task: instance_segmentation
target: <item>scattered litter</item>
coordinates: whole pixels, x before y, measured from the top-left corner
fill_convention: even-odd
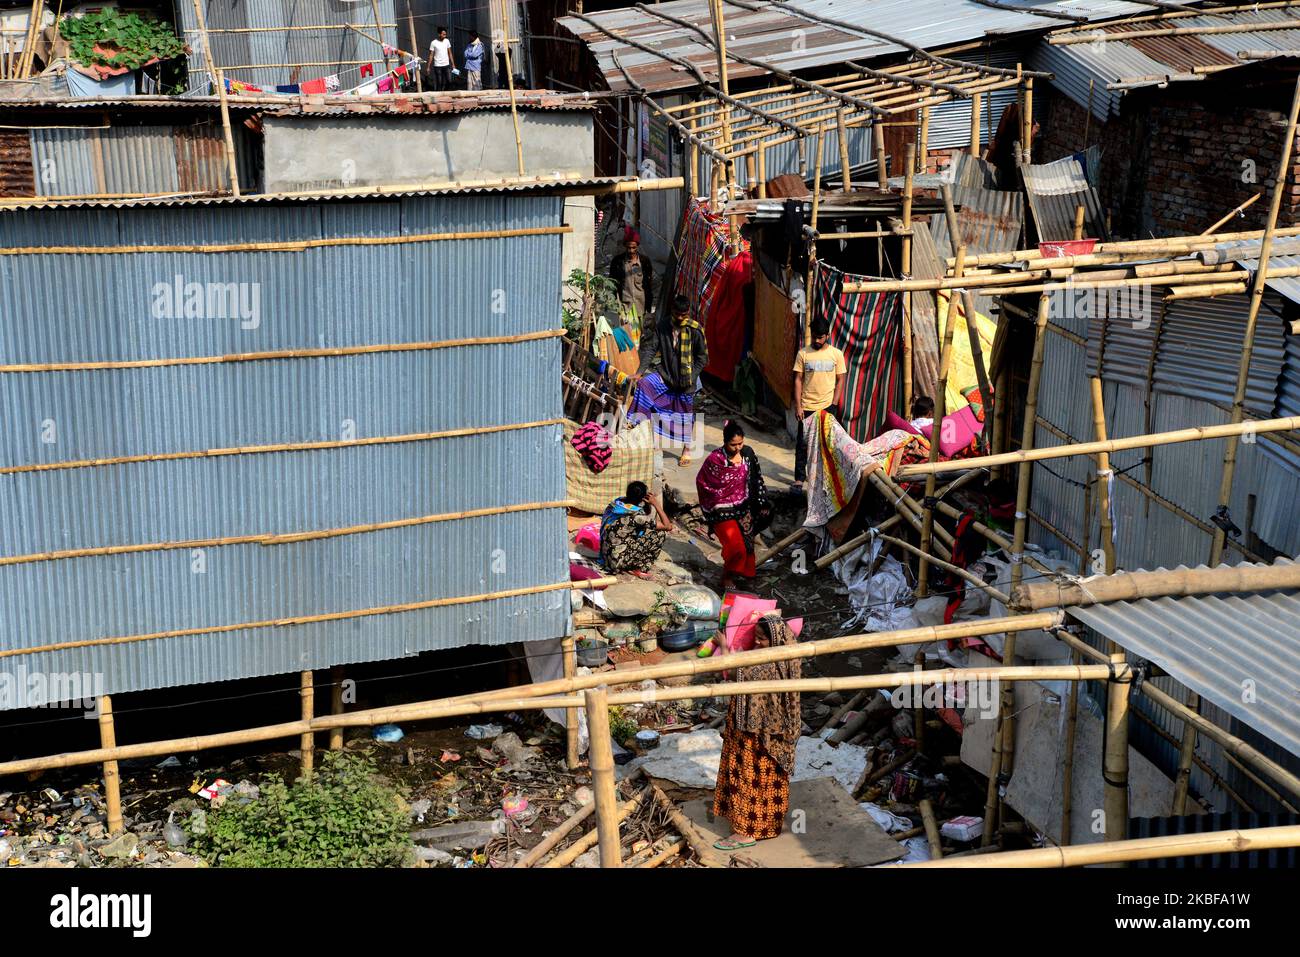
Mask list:
[[[906,850],[905,856],[894,863],[900,864],[916,863],[931,860],[931,855],[927,839],[921,836],[905,839],[901,843]]]
[[[480,725],[472,725],[467,729],[466,734],[470,738],[478,740],[482,740],[494,738],[502,734],[504,729],[500,725],[494,724],[484,724]]]
[[[426,816],[432,808],[432,802],[428,799],[421,799],[411,803],[410,812],[417,822],[423,823]]]
[[[162,834],[169,847],[177,848],[184,847],[188,841],[188,837],[183,829],[178,825],[174,821],[175,812],[170,812],[168,818],[167,822],[164,826]]]
[[[385,724],[377,727],[373,730],[372,735],[373,739],[385,743],[394,743],[400,741],[405,735],[401,728],[394,724]]]
[[[972,841],[983,834],[983,818],[965,815],[953,818],[941,825],[940,830],[941,835],[955,841],[962,842]]]
[[[902,832],[912,829],[913,825],[909,819],[895,814],[876,804],[869,802],[864,802],[858,806],[870,815],[877,824],[890,833]]]
[[[170,756],[154,766],[154,767],[160,769],[182,767],[182,764],[176,756]]]
[[[493,750],[507,759],[509,769],[516,770],[525,767],[539,756],[540,752],[535,748],[525,746],[517,734],[511,732],[500,735],[493,743]]]
[[[222,792],[222,788],[228,789],[232,787],[229,782],[224,779],[218,778],[208,785],[199,789],[196,794],[202,798],[210,801],[219,796]]]
[[[458,751],[448,750],[444,750],[441,755],[440,761],[443,763],[457,762],[461,760],[461,756]]]

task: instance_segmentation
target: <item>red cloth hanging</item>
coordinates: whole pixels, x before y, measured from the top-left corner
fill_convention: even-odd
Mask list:
[[[360,69],[360,78],[372,77],[374,74],[374,63],[368,63],[362,65]]]
[[[753,259],[750,251],[746,249],[727,261],[713,276],[714,287],[705,318],[705,331],[709,355],[709,360],[705,372],[725,382],[732,382],[744,351],[746,327],[745,292],[752,282]]]
[[[318,78],[300,84],[300,89],[303,94],[324,94],[328,91],[325,78]]]

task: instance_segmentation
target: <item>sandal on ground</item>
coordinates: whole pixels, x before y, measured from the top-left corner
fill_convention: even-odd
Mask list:
[[[724,851],[730,851],[752,847],[757,844],[757,840],[741,841],[733,841],[726,839],[722,839],[713,843],[713,848]]]

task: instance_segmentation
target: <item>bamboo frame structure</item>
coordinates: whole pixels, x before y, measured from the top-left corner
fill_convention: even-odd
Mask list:
[[[946,317],[944,339],[940,362],[938,383],[934,399],[935,409],[929,449],[929,460],[932,465],[937,462],[947,413],[946,402],[947,381],[951,364],[956,320],[956,304],[950,297]],[[934,533],[934,510],[930,503],[934,500],[938,475],[931,471],[925,478],[925,503],[922,514],[921,541],[922,556],[919,562],[917,592],[919,597],[928,597],[929,565],[928,553],[931,551]],[[958,271],[965,256],[965,247],[958,247]],[[936,316],[940,310],[940,300],[936,293],[935,300]],[[944,183],[945,196],[949,195],[948,187]],[[954,241],[958,241],[958,233],[953,233]]]
[[[1242,853],[1300,846],[1300,826],[1287,826],[1232,830],[1057,847],[1049,847],[961,857],[950,857],[937,861],[924,861],[899,866],[910,868],[945,867],[976,868],[1057,868],[1123,863],[1177,857],[1235,852]]]
[[[330,714],[335,715],[341,715],[344,711],[345,701],[344,689],[345,673],[342,665],[331,667],[330,676]],[[335,751],[341,750],[344,745],[344,733],[342,727],[330,728],[328,750]]]
[[[1001,788],[1005,786],[1014,758],[1014,689],[1004,684],[993,737],[993,747],[986,800],[982,846],[990,846],[997,828]],[[1050,299],[1045,295],[1040,295],[1021,443],[1022,452],[1034,447],[1037,402],[1041,381]],[[1023,558],[1027,536],[1027,520],[1032,464],[1022,460],[1018,471],[1014,531],[1011,555],[1011,589],[1013,593],[1023,578]],[[1003,660],[1014,663],[1016,641],[1014,633],[1008,633],[1003,646]]]
[[[1272,271],[1270,265],[1272,247],[1283,196],[1291,188],[1291,162],[1300,114],[1300,78],[1297,78],[1291,106],[1267,223],[1260,245],[1259,262],[1253,280],[1230,421],[1235,425],[1242,422],[1257,323],[1267,281]],[[1240,437],[1232,434],[1226,441],[1218,502],[1219,509],[1226,509],[1231,502]],[[1222,559],[1227,531],[1217,526],[1212,542],[1209,565],[1217,565]]]
[[[226,163],[231,195],[239,198],[242,194],[239,179],[237,163],[235,153],[228,98],[223,70],[216,70],[216,78],[220,107]]]
[[[1128,572],[1100,575],[1080,580],[1028,583],[1013,591],[1013,602],[1018,610],[1030,611],[1163,597],[1179,597],[1211,593],[1243,593],[1300,588],[1300,564],[1262,566],[1243,565]]]
[[[577,709],[565,709],[566,766],[571,770],[575,770],[581,766],[580,747],[580,733],[579,714]],[[576,639],[572,636],[566,636],[561,641],[561,648],[563,659],[563,675],[567,680],[576,676]]]

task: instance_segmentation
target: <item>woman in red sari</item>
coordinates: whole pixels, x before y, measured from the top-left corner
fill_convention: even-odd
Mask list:
[[[724,445],[706,457],[697,476],[697,491],[702,512],[710,531],[721,542],[724,562],[723,590],[734,587],[736,577],[752,578],[756,574],[754,537],[771,523],[771,510],[757,455],[744,443],[744,431],[736,422],[727,422],[723,431]]]

